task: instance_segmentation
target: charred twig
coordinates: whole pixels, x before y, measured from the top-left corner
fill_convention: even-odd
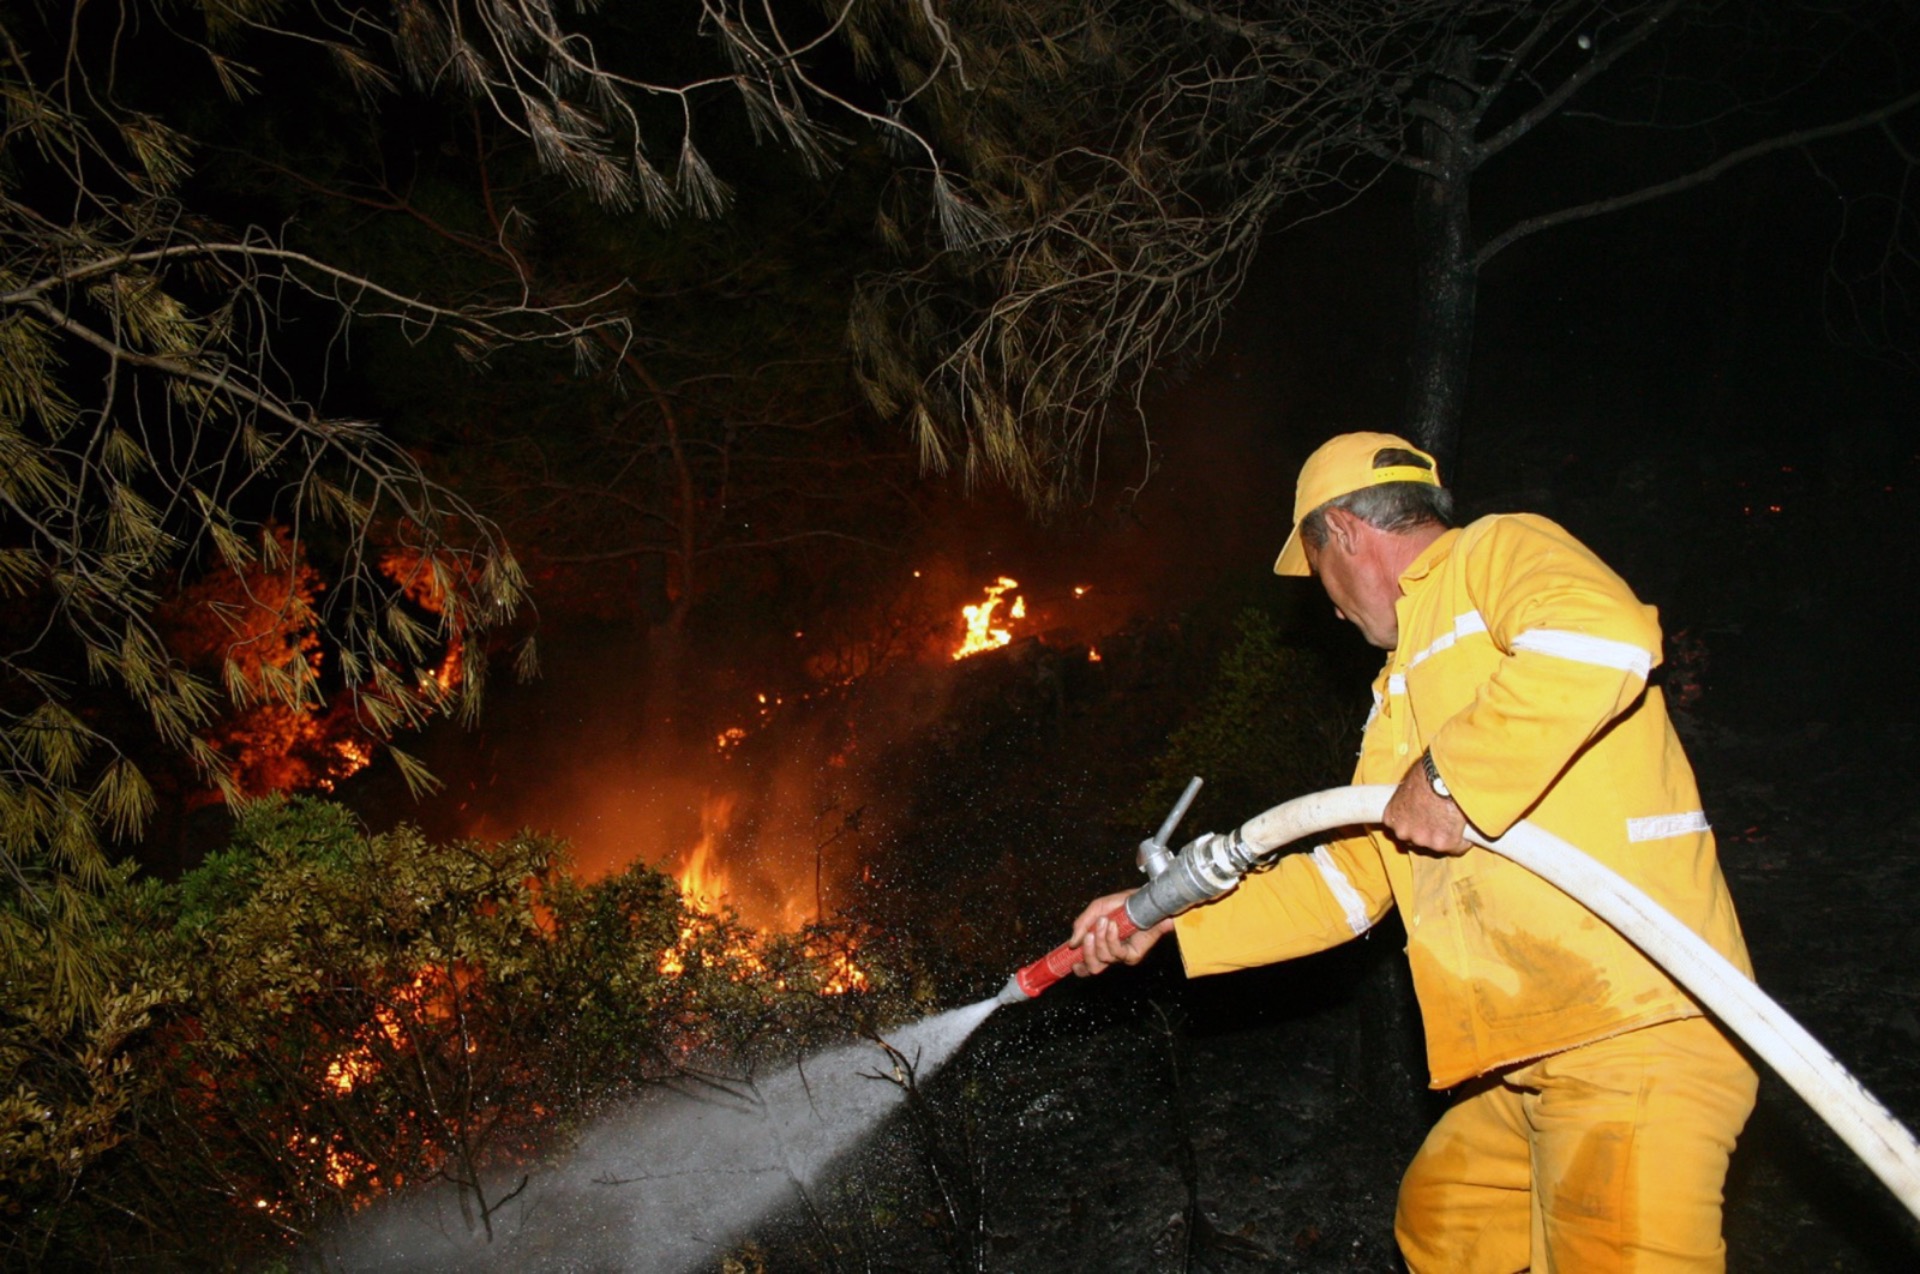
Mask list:
[[[1176,1219],[1179,1230],[1179,1267],[1183,1272],[1210,1266],[1213,1256],[1233,1256],[1255,1261],[1271,1262],[1273,1253],[1252,1240],[1221,1232],[1207,1215],[1200,1197],[1198,1160],[1192,1136],[1192,1120],[1182,1076],[1180,1052],[1180,1023],[1158,999],[1148,1001],[1160,1021],[1165,1047],[1173,1128],[1178,1152],[1177,1157],[1186,1197],[1182,1213]]]

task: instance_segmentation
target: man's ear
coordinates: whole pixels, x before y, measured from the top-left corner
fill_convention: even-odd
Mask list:
[[[1337,545],[1344,555],[1351,556],[1357,549],[1357,527],[1360,520],[1348,510],[1338,507],[1326,509],[1323,519],[1327,530],[1327,542],[1329,546]]]

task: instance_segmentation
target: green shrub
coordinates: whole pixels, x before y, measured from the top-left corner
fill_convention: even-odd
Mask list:
[[[1284,644],[1277,622],[1263,610],[1247,608],[1237,617],[1235,641],[1222,657],[1210,689],[1197,711],[1171,735],[1154,765],[1154,776],[1124,817],[1143,830],[1157,827],[1193,775],[1207,780],[1202,795],[1176,835],[1176,842],[1202,830],[1224,830],[1281,801],[1348,781],[1358,740],[1359,716],[1345,707],[1352,699],[1335,693],[1322,660],[1312,652]]]

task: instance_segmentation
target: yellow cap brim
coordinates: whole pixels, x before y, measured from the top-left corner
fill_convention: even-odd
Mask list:
[[[1284,576],[1309,576],[1311,573],[1297,524],[1290,534],[1274,564],[1273,573]]]

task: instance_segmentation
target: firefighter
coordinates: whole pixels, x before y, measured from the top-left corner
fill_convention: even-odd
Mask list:
[[[1275,565],[1276,574],[1317,577],[1338,612],[1388,657],[1376,680],[1353,782],[1396,785],[1383,825],[1287,857],[1225,897],[1118,942],[1106,914],[1125,894],[1095,900],[1074,924],[1083,975],[1138,962],[1163,934],[1174,932],[1189,977],[1247,968],[1318,951],[1364,933],[1394,905],[1403,922],[1434,1088],[1457,1092],[1402,1178],[1395,1237],[1415,1273],[1723,1270],[1722,1192],[1730,1154],[1755,1100],[1757,1075],[1682,989],[1601,920],[1523,868],[1463,839],[1467,825],[1495,838],[1524,817],[1622,873],[1751,977],[1751,967],[1693,777],[1652,674],[1662,658],[1658,620],[1618,576],[1564,529],[1539,515],[1493,515],[1458,528],[1432,456],[1389,433],[1336,436],[1310,456],[1298,477],[1293,529]]]

